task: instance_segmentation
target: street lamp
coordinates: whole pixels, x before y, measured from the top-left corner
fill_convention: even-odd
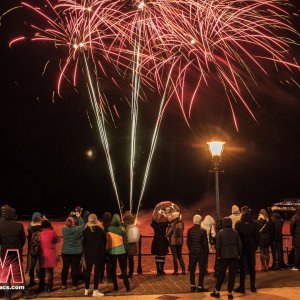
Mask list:
[[[213,168],[214,169],[210,171],[215,173],[215,187],[216,207],[216,227],[217,233],[220,229],[220,214],[219,185],[219,178],[220,166],[221,158],[224,147],[225,142],[217,141],[210,141],[212,142],[207,142],[212,158]]]

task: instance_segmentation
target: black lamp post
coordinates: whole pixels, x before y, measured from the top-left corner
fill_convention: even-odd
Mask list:
[[[213,167],[214,168],[210,171],[215,173],[215,188],[216,208],[216,227],[217,233],[220,229],[220,207],[219,186],[219,172],[221,172],[220,167],[221,158],[224,147],[225,142],[217,141],[210,141],[212,142],[207,142],[212,159]]]

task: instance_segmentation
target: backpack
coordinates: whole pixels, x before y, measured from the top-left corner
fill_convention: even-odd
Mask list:
[[[33,233],[31,239],[30,254],[33,256],[38,256],[40,253],[40,247],[41,249],[40,240],[40,233],[41,232],[37,231]]]

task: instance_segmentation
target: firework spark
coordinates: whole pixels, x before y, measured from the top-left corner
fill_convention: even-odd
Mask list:
[[[129,205],[132,211],[134,200],[134,173],[136,166],[136,151],[139,103],[142,98],[141,93],[143,86],[160,94],[157,117],[154,121],[154,129],[140,193],[138,199],[137,212],[141,205],[162,120],[167,107],[172,101],[177,101],[187,125],[192,114],[193,107],[203,86],[209,87],[216,78],[224,90],[224,97],[228,102],[232,115],[234,125],[238,131],[238,118],[236,111],[238,105],[242,105],[252,118],[256,121],[253,107],[256,103],[251,91],[251,83],[257,84],[257,76],[268,76],[270,67],[277,71],[286,70],[292,73],[294,68],[299,70],[299,66],[292,56],[291,47],[295,43],[291,37],[300,37],[291,25],[288,10],[293,8],[284,0],[148,0],[129,1],[119,0],[47,0],[44,7],[36,7],[26,2],[22,2],[23,7],[28,8],[40,17],[41,21],[38,25],[32,24],[32,28],[35,33],[31,41],[47,41],[66,50],[57,81],[57,93],[61,96],[61,86],[68,77],[75,86],[80,65],[84,74],[98,126],[116,196],[120,205],[110,152],[106,126],[107,115],[112,116],[109,99],[102,93],[97,79],[100,75],[107,76],[104,60],[113,65],[120,78],[125,78],[129,69],[132,75],[131,82],[132,93],[130,105],[131,113],[131,123]],[[26,36],[18,36],[10,42],[9,47],[26,39]],[[296,81],[291,77],[289,82],[297,85]],[[117,112],[116,106],[112,105],[112,110]]]

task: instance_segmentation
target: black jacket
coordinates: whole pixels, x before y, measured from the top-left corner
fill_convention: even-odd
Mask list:
[[[190,254],[197,256],[198,256],[202,254],[208,255],[209,251],[208,243],[208,239],[206,230],[200,227],[202,226],[199,225],[195,225],[189,229],[187,233],[187,244]]]
[[[151,247],[151,251],[152,255],[163,256],[165,256],[169,251],[169,243],[166,234],[166,230],[168,226],[168,223],[158,223],[154,221],[152,221],[151,226],[153,228],[154,232],[154,236]]]
[[[232,222],[228,222],[225,218],[222,223],[223,229],[219,232],[217,236],[216,247],[216,253],[217,257],[226,258],[238,258],[238,256],[241,256],[242,252],[242,245],[240,237],[236,230],[232,229]]]
[[[283,220],[278,212],[273,212],[271,218],[271,220],[274,226],[274,241],[278,242],[282,242],[282,236]]]
[[[103,229],[98,226],[93,226],[93,231],[91,230],[89,226],[88,226],[84,229],[83,234],[83,240],[82,242],[83,246],[83,250],[86,263],[89,264],[100,263],[102,259],[103,264],[104,263],[105,251],[106,239],[106,235]]]
[[[300,215],[298,214],[297,214],[292,217],[290,225],[290,229],[293,239],[293,246],[296,247],[300,247]]]
[[[1,252],[1,256],[4,257],[7,249],[19,249],[20,253],[21,255],[22,253],[22,249],[24,245],[26,240],[25,235],[23,224],[19,223],[14,220],[8,219],[1,219],[0,222],[0,240]]]
[[[259,245],[261,247],[267,248],[267,247],[271,246],[271,244],[274,239],[274,227],[273,222],[269,220],[267,222],[266,220],[261,218],[261,219],[258,220],[259,230],[259,234],[260,238]]]
[[[241,220],[236,223],[235,228],[238,233],[239,233],[242,243],[243,249],[243,253],[255,252],[258,247],[259,243],[259,229],[258,224],[257,222],[253,220],[252,216],[249,214],[246,214],[242,215]]]

